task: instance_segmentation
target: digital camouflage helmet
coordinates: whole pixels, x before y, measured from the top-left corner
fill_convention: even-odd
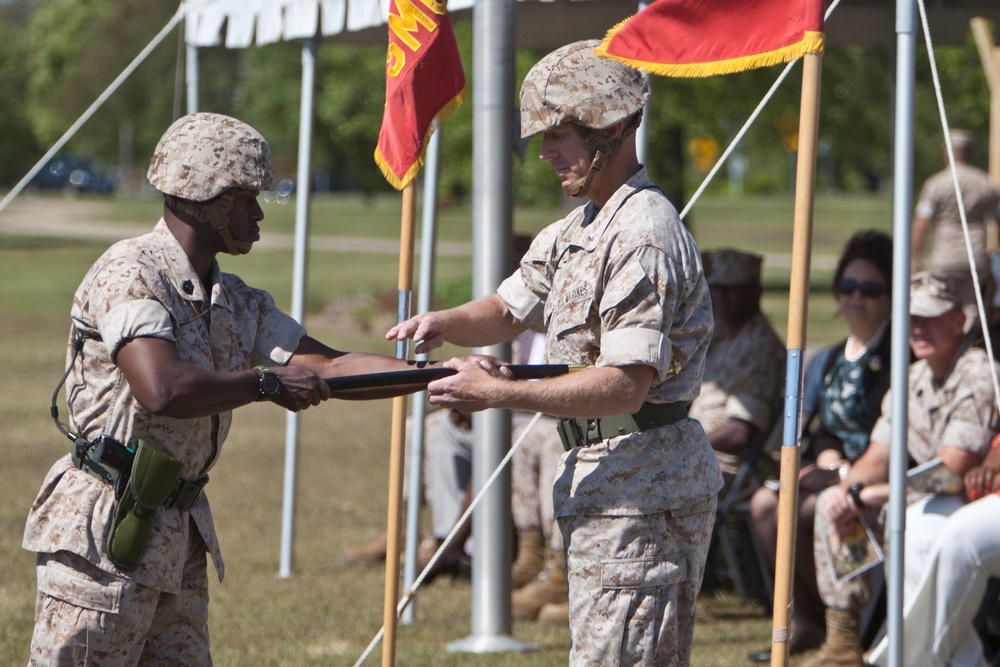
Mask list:
[[[199,221],[210,224],[222,236],[228,252],[235,255],[248,253],[252,243],[236,242],[229,231],[229,213],[233,205],[233,189],[237,188],[260,192],[275,189],[275,179],[270,149],[262,135],[249,125],[232,117],[213,113],[195,113],[183,117],[174,122],[161,137],[153,154],[147,176],[151,186],[165,195],[166,203],[196,217]]]
[[[548,131],[569,121],[582,135],[587,146],[594,156],[587,175],[566,187],[567,194],[577,197],[585,196],[595,173],[600,170],[607,156],[615,153],[640,124],[642,107],[649,100],[650,90],[644,75],[637,70],[617,61],[597,56],[592,50],[601,43],[598,39],[571,43],[547,55],[530,70],[522,84],[520,99],[521,137],[526,138]],[[626,121],[626,126],[618,137],[604,136],[592,131],[609,128],[622,121]]]

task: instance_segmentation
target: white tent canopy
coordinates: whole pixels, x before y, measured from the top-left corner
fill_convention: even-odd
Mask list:
[[[224,45],[228,48],[244,48],[276,42],[317,37],[342,43],[378,43],[387,41],[386,27],[389,7],[387,0],[188,0],[186,6],[186,40],[189,46],[203,47]],[[601,37],[607,29],[635,12],[638,6],[637,0],[519,0],[518,5],[517,45],[525,47],[550,48],[580,39]],[[447,5],[453,18],[470,15],[475,0],[450,0]]]

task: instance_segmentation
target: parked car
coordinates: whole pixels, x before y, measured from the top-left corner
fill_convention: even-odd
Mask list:
[[[113,174],[99,162],[69,154],[61,154],[52,158],[32,180],[32,186],[45,190],[62,190],[101,193],[109,193],[113,191],[115,184]]]

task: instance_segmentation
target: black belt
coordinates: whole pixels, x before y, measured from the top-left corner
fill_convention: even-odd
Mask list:
[[[662,426],[670,425],[687,418],[688,404],[675,402],[660,404],[644,403],[637,413],[590,419],[582,418],[570,418],[560,419],[557,428],[564,447],[568,451],[576,447],[588,446],[616,436],[645,431]]]

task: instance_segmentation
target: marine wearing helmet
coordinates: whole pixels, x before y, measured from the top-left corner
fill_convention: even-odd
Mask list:
[[[626,138],[639,127],[644,106],[649,99],[650,91],[644,75],[637,70],[622,63],[595,55],[593,49],[600,44],[600,40],[588,40],[570,44],[554,51],[538,62],[528,73],[522,85],[520,96],[521,138],[527,138],[546,132],[565,123],[572,123],[584,138],[586,146],[593,154],[591,166],[585,177],[578,179],[564,188],[568,196],[585,197],[595,173],[601,169],[607,156],[617,152]],[[611,127],[624,120],[627,124],[619,137],[611,137],[593,132]]]
[[[210,224],[221,236],[229,253],[235,255],[249,253],[252,243],[235,241],[229,229],[229,212],[232,208],[235,188],[259,192],[275,189],[275,179],[270,149],[262,135],[248,124],[231,117],[214,113],[195,113],[180,118],[169,127],[157,144],[147,174],[151,186],[164,194],[167,205],[192,215],[199,221]]]

